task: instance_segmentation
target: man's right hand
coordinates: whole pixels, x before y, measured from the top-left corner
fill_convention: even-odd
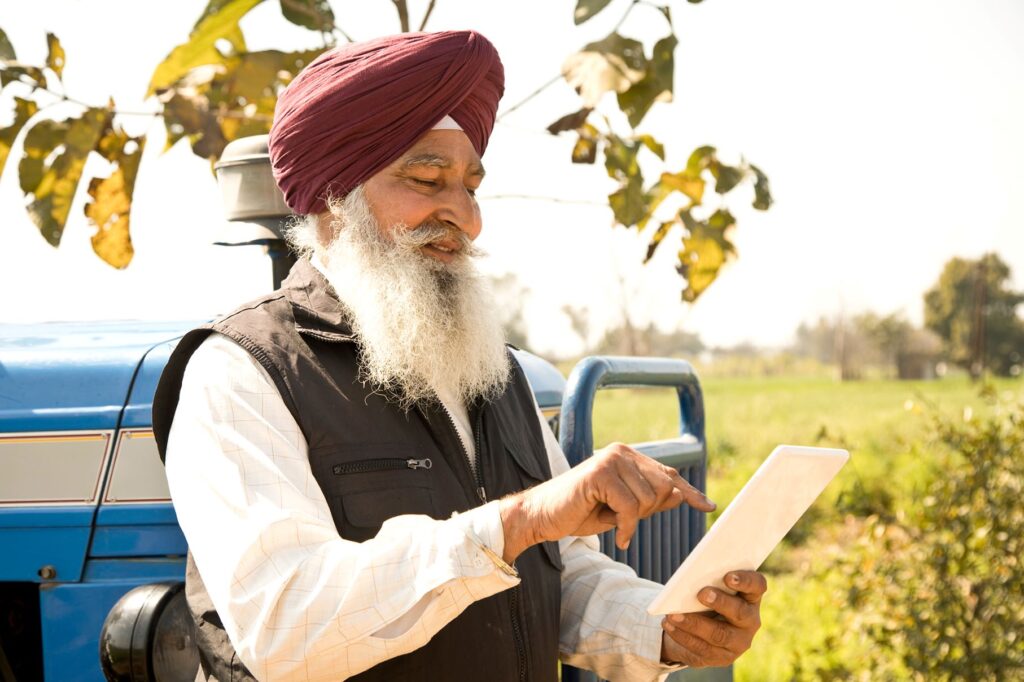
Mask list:
[[[519,554],[531,545],[572,535],[589,535],[616,528],[616,544],[623,549],[627,547],[641,519],[684,503],[704,512],[715,510],[715,504],[684,480],[677,471],[641,454],[629,446],[615,443],[601,450],[573,469],[544,483],[501,500],[501,514],[505,537],[504,561],[512,563]]]

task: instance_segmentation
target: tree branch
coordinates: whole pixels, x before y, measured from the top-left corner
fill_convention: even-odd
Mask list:
[[[49,87],[38,82],[28,76],[22,75],[18,76],[17,81],[31,87],[35,90],[40,90],[56,98],[58,100],[46,106],[52,106],[61,102],[67,102],[81,106],[90,109],[101,108],[65,94],[61,92],[57,92]],[[120,110],[116,108],[112,110],[114,114],[118,115],[135,116],[146,116],[157,117],[162,115],[162,111],[146,111],[148,112]]]
[[[560,73],[539,87],[524,98],[498,115],[496,120],[500,121],[506,116],[519,108],[531,100],[563,77]]]
[[[521,194],[498,194],[478,197],[479,201],[501,199],[519,199],[543,201],[547,201],[555,203],[597,206],[607,208],[608,203],[590,200],[578,199],[565,199],[557,197]]]
[[[409,32],[410,30],[408,8],[406,0],[392,0],[393,3],[398,13],[400,21],[401,32]]]
[[[435,6],[436,0],[430,0],[428,6],[421,22],[419,26],[418,31],[422,32],[425,28],[430,17],[433,11]]]

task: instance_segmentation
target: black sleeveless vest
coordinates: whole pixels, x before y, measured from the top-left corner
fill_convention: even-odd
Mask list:
[[[499,398],[469,406],[478,460],[478,476],[474,476],[452,421],[440,403],[420,404],[407,412],[358,381],[359,348],[341,306],[322,276],[305,260],[300,260],[279,290],[185,336],[176,347],[162,375],[153,403],[153,426],[160,453],[163,458],[185,368],[193,351],[213,331],[227,335],[248,351],[269,373],[307,441],[313,474],[324,493],[340,536],[358,542],[373,538],[387,518],[402,514],[425,514],[440,520],[548,479],[551,473],[528,382],[513,358],[510,385]],[[455,681],[478,679],[515,682],[557,680],[561,560],[556,542],[532,546],[515,561],[522,584],[472,604],[419,650],[388,660],[357,676],[352,680]],[[218,681],[253,679],[237,657],[189,555],[185,591],[196,623],[202,673]],[[430,460],[430,467],[409,468],[408,460]]]

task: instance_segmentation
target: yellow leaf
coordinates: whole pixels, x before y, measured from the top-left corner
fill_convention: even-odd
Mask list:
[[[129,218],[130,200],[126,197],[124,185],[124,173],[119,167],[107,178],[94,178],[90,181],[89,194],[93,197],[93,201],[87,205],[85,211],[90,220],[97,225],[97,230],[91,239],[92,246],[96,255],[115,268],[124,268],[129,264],[134,254],[129,231]]]
[[[37,104],[33,101],[15,97],[15,117],[12,124],[0,130],[0,175],[1,175],[17,135],[27,122],[38,110]]]
[[[130,213],[134,183],[144,144],[144,138],[130,138],[122,132],[109,129],[99,145],[106,157],[117,165],[111,175],[105,178],[92,178],[88,190],[91,200],[85,207],[85,215],[97,229],[91,239],[94,251],[100,258],[115,268],[124,268],[129,264],[134,254],[130,233]]]
[[[62,72],[65,65],[65,52],[61,45],[59,40],[55,34],[51,33],[47,33],[48,50],[47,63],[47,67],[56,73],[58,79],[62,79]]]
[[[158,66],[154,72],[147,93],[147,97],[175,82],[194,68],[199,66],[224,62],[225,58],[216,47],[217,40],[226,40],[232,45],[236,53],[243,52],[245,48],[244,38],[238,23],[242,17],[263,0],[211,0],[203,14],[191,33],[188,42],[178,45]]]
[[[691,177],[684,172],[675,174],[667,173],[663,173],[660,179],[661,184],[670,189],[678,191],[690,198],[694,205],[701,203],[705,186],[705,182],[699,177]]]
[[[685,237],[683,241],[683,249],[679,251],[680,268],[687,280],[687,287],[683,293],[683,298],[690,302],[695,301],[717,277],[719,271],[725,262],[725,253],[717,241],[711,238],[695,237]]]

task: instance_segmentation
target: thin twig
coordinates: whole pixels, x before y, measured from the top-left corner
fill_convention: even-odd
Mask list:
[[[498,115],[496,120],[500,121],[506,116],[519,108],[537,96],[546,89],[564,77],[560,73],[545,83],[521,100]]]
[[[555,203],[596,206],[607,207],[607,203],[600,202],[592,200],[572,199],[565,199],[556,197],[520,194],[499,194],[477,197],[481,201],[499,199],[523,199],[530,200],[547,201]]]
[[[49,87],[23,74],[18,76],[18,81],[26,85],[33,87],[34,90],[41,90],[58,99],[49,106],[62,102],[67,102],[81,106],[89,109],[104,108],[108,107],[98,107],[73,97],[55,91]],[[113,109],[113,113],[120,115],[133,116],[146,116],[157,117],[162,115],[162,111],[148,112],[129,111]]]
[[[430,17],[433,11],[435,6],[436,0],[430,0],[427,8],[423,18],[417,31],[423,32],[425,28]]]
[[[393,3],[399,15],[401,32],[409,32],[410,30],[408,8],[406,0],[392,0]]]
[[[613,29],[611,33],[616,33],[625,21],[635,6],[639,4],[640,0],[633,0],[627,8],[625,12]]]
[[[350,43],[355,42],[354,39],[339,26],[336,23],[333,28],[333,31],[339,33],[346,41]]]

